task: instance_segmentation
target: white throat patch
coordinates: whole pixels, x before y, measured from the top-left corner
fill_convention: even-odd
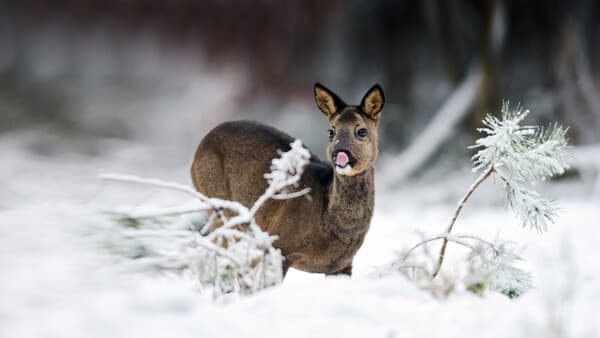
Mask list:
[[[341,175],[347,175],[351,172],[352,168],[352,166],[348,164],[347,165],[343,167],[335,166],[336,170],[337,173]]]

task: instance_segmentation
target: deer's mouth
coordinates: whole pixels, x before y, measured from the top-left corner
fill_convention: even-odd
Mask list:
[[[335,166],[336,170],[339,174],[345,174],[349,173],[356,162],[356,160],[353,156],[352,153],[346,150],[337,150],[333,153],[332,160]]]

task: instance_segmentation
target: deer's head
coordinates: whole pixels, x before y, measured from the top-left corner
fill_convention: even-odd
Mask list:
[[[377,128],[379,115],[384,105],[384,95],[380,86],[376,84],[367,91],[359,106],[348,106],[335,94],[317,82],[314,87],[316,105],[327,117],[329,121],[329,142],[327,150],[327,154],[338,175],[354,176],[363,172],[372,167],[376,160],[378,152],[378,137]]]

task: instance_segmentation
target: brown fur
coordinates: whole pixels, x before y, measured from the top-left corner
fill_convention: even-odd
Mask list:
[[[269,200],[257,213],[256,220],[262,229],[280,238],[273,244],[285,255],[284,274],[290,266],[304,271],[331,274],[351,274],[353,257],[362,244],[369,227],[374,205],[374,187],[373,166],[377,157],[377,129],[378,115],[384,103],[383,93],[377,84],[368,91],[360,106],[346,106],[340,98],[319,84],[315,84],[315,98],[318,108],[329,118],[329,127],[335,135],[331,137],[327,150],[329,161],[322,161],[313,155],[301,178],[299,189],[310,187],[311,191],[308,196],[284,200]],[[221,124],[206,135],[197,149],[191,171],[193,183],[198,191],[208,196],[238,201],[249,207],[265,191],[267,184],[263,176],[269,170],[271,161],[279,150],[288,151],[293,138],[274,128],[250,121],[236,121]],[[333,163],[336,152],[343,151],[351,155],[353,165],[351,170],[345,174],[337,173]],[[360,137],[358,132],[362,127],[368,131],[367,137]]]

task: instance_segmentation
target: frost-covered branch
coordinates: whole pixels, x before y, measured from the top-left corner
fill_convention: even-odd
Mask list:
[[[462,239],[469,239],[481,242],[486,244],[494,250],[494,245],[491,243],[476,236],[472,235],[453,235],[447,232],[442,234],[436,235],[423,240],[416,244],[404,253],[403,259],[394,263],[399,267],[401,262],[405,260],[417,249],[431,242],[439,240],[443,240],[443,243],[452,242],[466,247],[472,250],[475,250],[475,246]]]
[[[232,226],[246,222],[251,218],[247,208],[239,202],[226,200],[215,198],[209,198],[198,192],[191,187],[177,183],[151,178],[143,178],[135,175],[109,174],[101,174],[99,177],[104,180],[118,181],[145,185],[182,192],[191,196],[200,201],[201,203],[198,207],[198,211],[205,210],[211,210],[218,211],[226,209],[235,212],[237,216]],[[163,210],[155,210],[154,217],[165,216],[176,213],[175,208],[170,208]],[[185,213],[185,208],[178,213]]]
[[[130,219],[134,220],[151,219],[159,217],[165,217],[182,215],[196,213],[212,209],[211,205],[205,204],[197,205],[195,202],[195,205],[163,208],[158,209],[156,208],[140,208],[132,210],[129,208],[114,208],[104,211],[105,213],[113,215],[117,217]]]
[[[275,197],[281,197],[288,193],[283,190],[290,186],[297,186],[303,172],[305,166],[308,162],[310,158],[310,154],[308,150],[304,148],[298,139],[291,144],[291,148],[288,152],[282,153],[280,158],[276,158],[272,160],[271,171],[264,176],[268,183],[268,187],[261,197],[259,197],[250,210],[250,215],[254,216],[260,207],[269,199]],[[290,195],[294,197],[300,196],[310,191],[310,189],[303,189],[300,195]]]
[[[445,297],[448,293],[457,288],[463,288],[475,293],[481,294],[488,290],[498,291],[512,298],[516,297],[531,288],[532,275],[517,266],[522,260],[515,247],[514,243],[503,241],[497,238],[493,243],[473,235],[465,234],[456,235],[444,233],[426,238],[401,254],[401,258],[393,263],[390,267],[380,270],[379,274],[386,274],[392,271],[398,271],[416,282],[423,288],[429,290],[439,297]],[[434,259],[427,249],[427,244],[439,240],[443,240],[463,246],[468,249],[468,254],[459,266],[454,266],[453,270],[460,276],[460,281],[455,281],[447,277],[440,279],[431,279],[431,274],[427,262]],[[415,254],[418,249],[423,249],[423,255],[419,256]]]
[[[280,157],[272,160],[271,171],[265,174],[268,185],[267,189],[249,209],[239,202],[207,197],[188,186],[156,179],[148,179],[131,175],[103,174],[101,179],[140,184],[178,191],[182,192],[194,198],[194,203],[178,207],[160,208],[150,208],[127,210],[122,208],[110,210],[110,214],[116,215],[130,227],[111,235],[119,241],[117,251],[125,251],[126,256],[136,258],[135,262],[129,262],[139,268],[147,268],[155,270],[183,272],[193,278],[203,290],[209,289],[217,295],[231,292],[250,293],[281,282],[282,276],[282,257],[280,251],[271,245],[276,238],[263,231],[256,223],[254,217],[263,204],[271,198],[295,198],[309,192],[307,188],[296,191],[288,191],[289,188],[298,186],[303,171],[310,158],[310,153],[302,145],[301,141],[297,140],[292,143],[289,151],[280,153]],[[234,215],[226,219],[224,211],[230,212]],[[144,224],[147,220],[155,221],[150,224]],[[202,220],[197,218],[204,212]],[[165,216],[171,218],[165,222]]]
[[[558,209],[556,203],[543,197],[532,189],[532,185],[557,175],[563,174],[569,167],[568,162],[569,158],[566,150],[568,146],[566,136],[567,129],[555,124],[546,129],[535,126],[521,126],[521,123],[530,112],[518,106],[511,112],[508,102],[502,105],[502,119],[488,115],[483,122],[487,126],[478,130],[487,135],[477,140],[473,147],[480,150],[472,157],[476,171],[493,165],[496,173],[505,184],[505,198],[506,204],[516,215],[523,226],[528,226],[539,231],[546,231],[548,223],[552,223]]]

